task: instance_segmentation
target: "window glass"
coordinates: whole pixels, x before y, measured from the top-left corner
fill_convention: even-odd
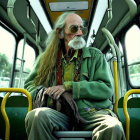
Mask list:
[[[137,25],[133,25],[127,32],[125,38],[125,43],[127,56],[128,66],[129,75],[130,81],[133,86],[140,86],[140,30],[138,26]]]
[[[14,87],[16,87],[23,88],[24,86],[24,82],[31,70],[33,66],[35,59],[35,52],[33,48],[26,43],[24,47],[24,41],[23,39],[19,42],[17,55],[16,66]]]
[[[10,85],[11,74],[12,68],[13,59],[15,47],[15,39],[13,35],[2,27],[0,25],[0,85],[1,89],[3,87],[9,87]]]

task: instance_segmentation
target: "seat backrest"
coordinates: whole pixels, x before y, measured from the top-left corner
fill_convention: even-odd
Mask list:
[[[23,96],[10,96],[7,100],[5,109],[10,122],[10,140],[26,140],[27,138],[25,128],[24,120],[26,115],[28,111],[28,101],[27,97]],[[0,137],[1,139],[5,139],[5,123],[2,115],[0,111]],[[1,103],[1,102],[3,98],[1,96],[0,98],[0,105]]]
[[[140,138],[139,132],[140,130],[140,98],[135,97],[130,99],[129,98],[127,106],[128,110],[128,112],[130,119],[130,140],[139,140]],[[123,110],[123,98],[124,97],[120,98],[118,105],[118,112],[119,118],[123,125],[125,132],[126,130],[126,123],[125,116]]]

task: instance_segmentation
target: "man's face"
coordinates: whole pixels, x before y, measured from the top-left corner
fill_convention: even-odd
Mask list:
[[[82,21],[81,17],[76,14],[70,14],[72,15],[68,15],[66,18],[66,22],[64,30],[64,35],[65,33],[64,37],[65,45],[71,48],[78,49],[79,49],[85,46],[86,42],[85,44],[85,41],[82,36],[84,35],[83,21]]]

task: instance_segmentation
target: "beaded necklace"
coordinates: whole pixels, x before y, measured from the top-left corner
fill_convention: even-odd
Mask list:
[[[77,60],[78,61],[74,60],[74,66],[75,64],[74,69],[74,79],[72,80],[76,81],[80,81],[80,73],[82,61],[82,52],[81,48],[78,52],[78,56]],[[62,78],[64,75],[63,76],[64,70],[62,68],[62,58],[61,60],[62,57],[62,53],[60,49],[58,52],[57,67],[57,85],[62,85]]]

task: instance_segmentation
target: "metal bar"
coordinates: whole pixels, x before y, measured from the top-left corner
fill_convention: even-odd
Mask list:
[[[118,81],[117,68],[117,61],[115,61],[113,62],[114,68],[114,79],[115,83],[114,81],[115,85],[115,99],[114,110],[118,117],[118,97],[119,99],[118,94],[119,94],[118,87]]]
[[[55,131],[54,134],[56,137],[67,138],[65,137],[69,138],[73,138],[71,137],[76,138],[83,138],[90,137],[91,139],[92,135],[92,132],[94,131]]]
[[[8,92],[3,99],[1,105],[1,112],[5,121],[6,128],[5,133],[5,140],[9,140],[10,136],[10,125],[9,120],[6,113],[5,108],[5,106],[7,99],[11,93],[9,92]]]
[[[127,104],[128,98],[131,94],[140,94],[140,89],[132,89],[130,90],[125,94],[123,102],[123,109],[126,120],[126,140],[129,140],[130,138],[129,134],[130,132],[129,133],[130,129],[130,120],[127,108]]]
[[[25,63],[24,57],[24,55],[26,42],[27,37],[26,39],[26,33],[24,33],[24,40],[22,52],[22,56],[21,61],[22,59],[21,64],[20,71],[19,76],[20,74],[19,81],[20,79],[18,87],[20,88],[22,84],[20,83],[22,83],[22,79],[24,68],[24,61]]]
[[[105,35],[105,37],[106,37],[110,47],[111,48],[114,59],[113,62],[114,76],[115,91],[115,100],[114,109],[116,114],[118,115],[118,98],[119,94],[118,89],[118,80],[117,65],[117,61],[116,52],[116,48],[115,50],[116,45],[115,41],[112,35],[109,31],[109,30],[104,27],[103,29],[102,27],[102,31]]]

